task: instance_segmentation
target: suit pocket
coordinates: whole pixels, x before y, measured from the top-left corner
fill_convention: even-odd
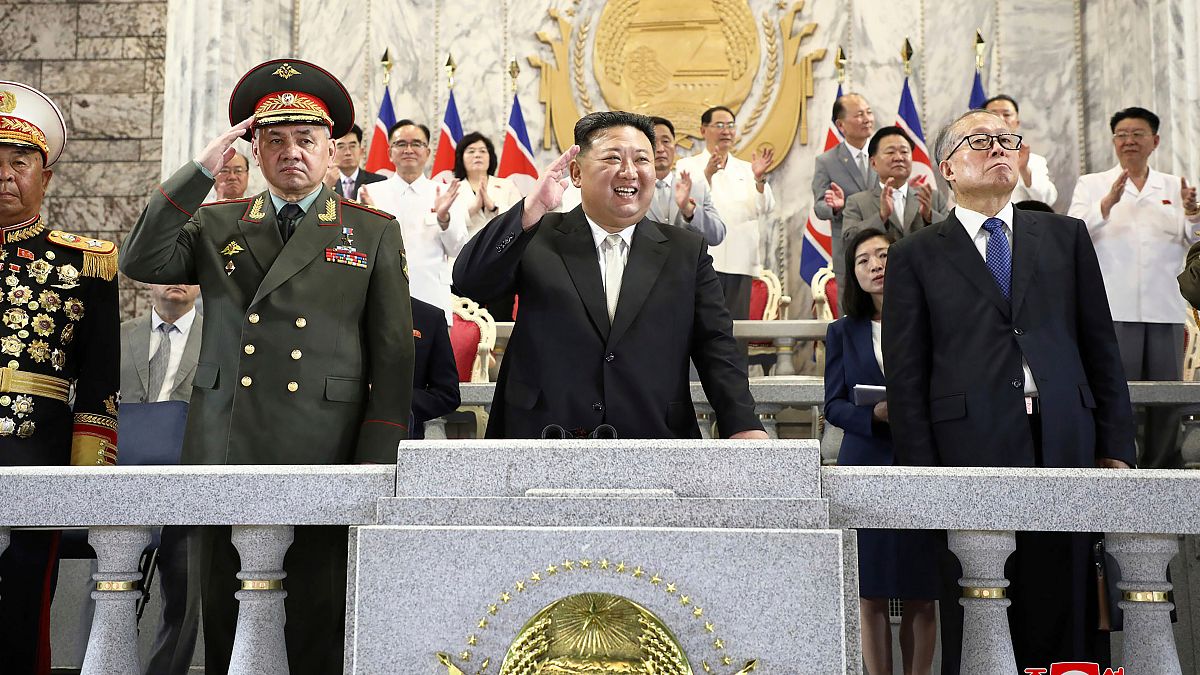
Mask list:
[[[966,411],[965,394],[960,393],[933,399],[930,404],[930,416],[931,422],[937,422],[953,420],[962,418],[966,416]]]
[[[515,407],[527,410],[532,410],[536,405],[540,395],[540,390],[515,380],[511,380],[506,384],[505,391],[505,401]]]
[[[669,428],[674,429],[681,429],[697,426],[697,420],[694,408],[690,401],[686,402],[681,401],[679,402],[669,402],[667,408],[667,423]]]
[[[325,380],[325,398],[330,401],[347,402],[361,402],[364,397],[364,390],[361,379],[329,376]]]
[[[1094,397],[1089,385],[1085,384],[1080,384],[1079,387],[1082,405],[1087,408],[1093,409],[1097,407]]]
[[[219,365],[211,363],[198,362],[192,382],[194,386],[206,389],[216,389],[219,381]]]

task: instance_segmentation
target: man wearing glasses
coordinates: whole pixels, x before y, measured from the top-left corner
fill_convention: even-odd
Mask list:
[[[385,180],[386,176],[361,169],[364,147],[362,143],[363,130],[355,123],[348,134],[336,139],[335,146],[334,164],[326,174],[325,182],[340,196],[347,199],[357,199],[359,189],[365,185]]]
[[[243,198],[248,188],[249,175],[248,168],[248,158],[240,152],[235,151],[234,155],[226,165],[219,170],[215,176],[214,190],[217,201],[225,201]]]
[[[436,182],[426,177],[424,172],[431,154],[429,128],[408,119],[401,119],[389,131],[389,156],[396,168],[395,174],[386,180],[371,184],[359,190],[360,200],[395,216],[400,224],[407,250],[411,295],[437,307],[445,313],[448,326],[452,322],[450,285],[452,272],[450,262],[459,252],[468,239],[468,216],[465,203],[455,206],[460,180],[454,179],[446,183]]]
[[[1190,245],[1200,239],[1195,233],[1200,218],[1195,189],[1184,178],[1158,172],[1149,167],[1149,157],[1159,145],[1159,118],[1149,110],[1133,107],[1119,111],[1109,121],[1118,164],[1105,172],[1080,176],[1076,185],[1069,214],[1085,221],[1099,259],[1127,378],[1131,380],[1181,380],[1185,321],[1187,306],[1176,290],[1175,276],[1180,273]],[[1175,407],[1147,407],[1139,464],[1145,468],[1183,468],[1179,439],[1179,411]]]
[[[752,280],[762,272],[762,247],[769,239],[770,217],[775,204],[771,189],[765,179],[774,154],[769,148],[756,153],[750,162],[734,157],[731,153],[738,134],[734,113],[721,105],[705,111],[701,117],[701,126],[706,148],[701,153],[679,160],[676,165],[681,175],[685,171],[696,181],[702,176],[710,190],[713,204],[726,227],[726,236],[720,244],[709,249],[717,275],[722,284],[726,306],[733,319],[748,319]]]
[[[906,465],[985,467],[1092,467],[1127,468],[1134,464],[1133,422],[1127,387],[1096,254],[1083,221],[1049,213],[1015,210],[1009,198],[1019,176],[1020,135],[1010,133],[1002,118],[985,111],[971,111],[942,130],[935,147],[939,170],[958,201],[948,218],[899,240],[889,251],[882,340],[889,408],[897,462]],[[1009,560],[1009,616],[1018,671],[1059,661],[1107,661],[1107,641],[1097,654],[1092,649],[1095,604],[1084,602],[1096,587],[1088,583],[1089,537],[1066,533],[1017,532],[1015,553]],[[943,662],[955,673],[961,645],[960,570],[952,555],[943,569]]]

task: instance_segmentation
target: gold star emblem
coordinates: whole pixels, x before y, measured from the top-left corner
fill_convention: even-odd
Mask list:
[[[541,581],[541,577],[539,573],[535,571],[536,572],[532,573],[530,577],[530,581],[536,583]]]
[[[673,583],[669,583],[666,588],[666,593],[673,594],[677,592],[677,586]]]
[[[562,562],[562,567],[567,571],[573,570],[575,565],[574,561],[569,560]]]
[[[683,594],[680,598],[680,603],[683,607],[691,604],[691,600],[689,596]]]
[[[610,565],[609,561],[606,559],[601,559],[600,564],[600,569],[605,570],[609,569]]]
[[[661,584],[662,578],[656,574],[649,580],[651,584],[656,586]]]
[[[545,570],[548,575],[555,575],[558,571],[558,567],[554,565],[550,565]]]
[[[693,609],[693,617],[699,618],[703,616],[703,609],[698,606]]]
[[[644,572],[640,566],[635,568],[632,574],[633,578],[640,578],[644,576]]]
[[[626,566],[624,562],[620,562],[615,569],[616,573],[622,574],[626,571]]]
[[[487,628],[488,624],[489,623],[487,618],[486,617],[481,619],[478,623],[478,627],[482,630]]]
[[[592,562],[590,559],[579,560],[580,565],[584,569],[590,569]]]
[[[470,646],[476,646],[478,641],[477,637],[473,633],[467,637],[467,644]]]
[[[459,658],[465,662],[470,662],[471,652],[467,651],[464,651],[459,654]]]
[[[525,581],[518,581],[515,585],[515,590],[518,592],[524,592],[525,588]]]
[[[732,664],[732,658],[727,655],[722,657],[722,664],[727,666]]]
[[[713,643],[713,647],[717,650],[724,650],[724,642],[720,638],[716,638]]]
[[[492,604],[490,605],[489,605],[487,610],[489,614],[493,615],[493,616],[497,614],[498,608],[496,605]]]
[[[503,592],[499,598],[502,603],[508,603],[511,599],[511,595],[507,592]]]
[[[704,625],[706,632],[714,632],[715,628],[714,624],[706,621]]]
[[[274,75],[286,80],[295,75],[300,74],[300,71],[296,70],[290,63],[285,63],[273,72]]]

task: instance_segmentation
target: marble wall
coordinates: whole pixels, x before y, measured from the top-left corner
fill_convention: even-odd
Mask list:
[[[1113,161],[1106,119],[1116,108],[1137,103],[1158,109],[1166,119],[1158,166],[1200,178],[1199,60],[1200,13],[1193,0],[870,0],[808,0],[797,21],[819,24],[799,54],[825,47],[828,56],[815,65],[815,96],[810,100],[809,146],[796,145],[770,178],[779,201],[779,237],[789,248],[778,255],[795,317],[807,314],[808,290],[796,276],[799,236],[812,201],[810,186],[813,158],[819,154],[836,86],[833,54],[841,44],[849,57],[847,89],[866,94],[881,125],[894,121],[903,75],[899,51],[906,36],[914,46],[912,87],[930,146],[938,128],[965,110],[974,72],[974,32],[981,28],[986,40],[984,83],[988,93],[1009,93],[1022,103],[1022,131],[1036,151],[1047,156],[1061,196],[1057,206],[1064,211],[1079,172],[1105,169]],[[522,66],[517,87],[539,164],[548,164],[560,150],[541,147],[546,112],[538,100],[539,74],[526,57],[553,58],[550,48],[536,39],[539,30],[557,39],[559,27],[545,10],[555,7],[577,25],[597,18],[605,0],[540,0],[536,2],[453,0],[362,0],[353,4],[323,0],[258,0],[250,4],[228,0],[170,0],[162,171],[172,171],[228,124],[225,102],[232,84],[252,65],[268,58],[292,55],[317,62],[342,78],[355,100],[360,125],[371,131],[384,83],[379,61],[386,48],[395,62],[390,85],[397,117],[413,117],[437,128],[448,93],[444,65],[449,54],[458,64],[454,91],[465,130],[478,130],[501,141],[513,91],[506,69],[513,58]],[[779,17],[792,4],[766,0],[747,0],[756,17]],[[598,108],[604,100],[592,75],[589,47],[584,70],[586,91]],[[755,101],[765,80],[761,70],[747,101]]]

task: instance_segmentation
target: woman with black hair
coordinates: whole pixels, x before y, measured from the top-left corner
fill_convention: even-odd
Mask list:
[[[856,404],[855,385],[885,385],[881,343],[881,320],[887,253],[891,240],[883,231],[869,227],[856,233],[846,247],[843,317],[829,326],[826,339],[825,420],[845,431],[838,457],[840,465],[894,465],[894,459],[886,400],[876,397],[874,403]],[[930,673],[936,640],[935,600],[940,590],[937,572],[938,541],[930,531],[859,529],[858,536],[861,627],[863,655],[868,675],[892,673],[892,643],[888,604],[891,597],[903,599],[903,614],[899,636],[905,675]]]
[[[509,208],[523,197],[515,186],[509,179],[494,176],[498,162],[493,142],[479,132],[471,132],[463,137],[456,145],[454,174],[466,189],[460,189],[457,199],[460,207],[465,204],[468,208],[468,232],[471,236],[493,218]]]

